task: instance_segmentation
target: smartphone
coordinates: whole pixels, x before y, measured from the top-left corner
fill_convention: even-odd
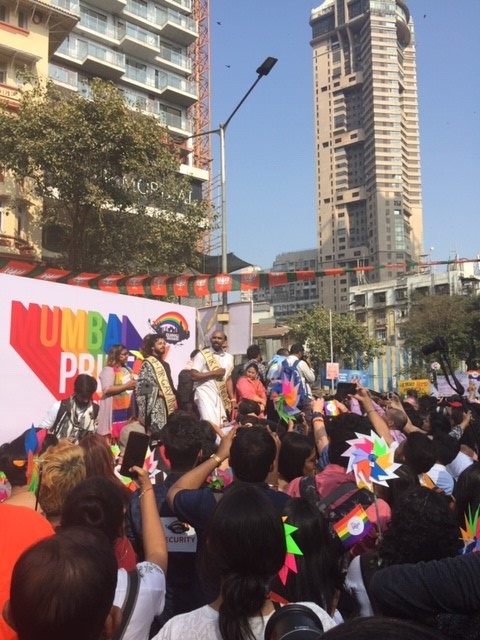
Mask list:
[[[346,398],[346,396],[355,394],[357,389],[356,383],[339,382],[337,385],[335,397],[337,400],[342,401]]]
[[[147,450],[149,445],[150,436],[146,434],[133,431],[129,434],[124,454],[122,464],[120,468],[120,473],[122,476],[135,477],[135,472],[130,472],[129,469],[134,466],[143,467]]]

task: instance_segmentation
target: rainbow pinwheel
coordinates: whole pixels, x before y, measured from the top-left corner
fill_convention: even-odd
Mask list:
[[[35,429],[33,423],[30,428],[26,433],[24,443],[27,460],[26,478],[29,491],[36,492],[39,484],[38,461],[38,454],[41,449],[47,433],[47,429]]]
[[[286,583],[289,570],[293,571],[294,573],[298,573],[296,562],[295,555],[304,555],[291,535],[298,530],[298,527],[291,525],[286,522],[287,516],[282,517],[283,522],[287,551],[284,564],[278,574],[283,585],[287,584]]]
[[[286,376],[282,376],[282,378],[274,383],[271,390],[271,396],[276,410],[281,419],[288,423],[291,418],[301,412],[297,405],[298,405],[299,397],[298,390],[299,384],[295,385],[292,380]]]
[[[473,552],[480,552],[480,505],[473,516],[470,506],[469,507],[468,517],[465,513],[465,529],[460,528],[464,545],[464,547],[460,554],[465,554]]]
[[[357,439],[346,441],[350,446],[348,450],[341,455],[349,458],[347,472],[353,471],[354,472],[357,485],[360,489],[365,488],[373,492],[373,483],[389,486],[386,481],[397,478],[395,471],[400,465],[393,461],[393,451],[389,448],[384,439],[372,431],[370,436],[356,433]]]

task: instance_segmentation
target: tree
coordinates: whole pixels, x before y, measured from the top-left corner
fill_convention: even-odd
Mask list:
[[[425,357],[422,353],[422,347],[431,343],[438,337],[446,338],[450,359],[454,368],[458,367],[460,361],[466,361],[468,368],[476,368],[478,364],[477,359],[477,349],[480,324],[480,300],[459,295],[426,295],[413,298],[408,320],[405,324],[405,346],[412,350],[412,360],[418,370],[418,363],[422,361],[430,363],[438,359],[437,352]]]
[[[61,225],[64,232],[65,258],[61,267],[94,271],[116,270],[126,273],[145,271],[149,272],[180,273],[187,264],[192,264],[199,238],[206,230],[206,204],[190,200],[191,187],[188,180],[180,175],[179,155],[165,128],[161,126],[156,118],[129,107],[120,91],[113,85],[99,79],[86,86],[88,99],[74,92],[66,92],[50,82],[43,84],[36,82],[24,91],[18,112],[0,111],[0,163],[19,180],[29,179],[37,195],[44,199],[43,224]]]
[[[381,343],[369,337],[365,326],[357,323],[353,314],[345,314],[332,313],[332,327],[333,357],[335,362],[339,362],[342,368],[366,368],[373,359],[381,354],[382,350]],[[330,361],[330,311],[318,306],[310,310],[301,312],[289,320],[288,324],[291,328],[294,339],[308,346],[308,351],[314,360],[321,364]]]

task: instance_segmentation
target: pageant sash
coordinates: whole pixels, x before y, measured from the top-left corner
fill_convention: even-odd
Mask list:
[[[224,380],[215,379],[218,391],[226,412],[230,411],[231,407],[231,402],[228,395],[226,384]],[[210,349],[205,349],[201,351],[201,352],[205,359],[208,367],[209,371],[213,371],[216,369],[221,368],[213,353]]]
[[[168,416],[176,410],[176,398],[171,386],[165,369],[161,363],[157,358],[151,356],[146,359],[153,368],[157,381],[159,387],[163,395],[165,402]]]

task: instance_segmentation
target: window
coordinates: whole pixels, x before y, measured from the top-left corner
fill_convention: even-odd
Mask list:
[[[19,10],[18,15],[18,27],[22,29],[27,29],[28,27],[28,20],[26,12],[22,10]]]
[[[4,4],[0,4],[0,22],[7,22],[8,20],[8,13],[7,6]]]

